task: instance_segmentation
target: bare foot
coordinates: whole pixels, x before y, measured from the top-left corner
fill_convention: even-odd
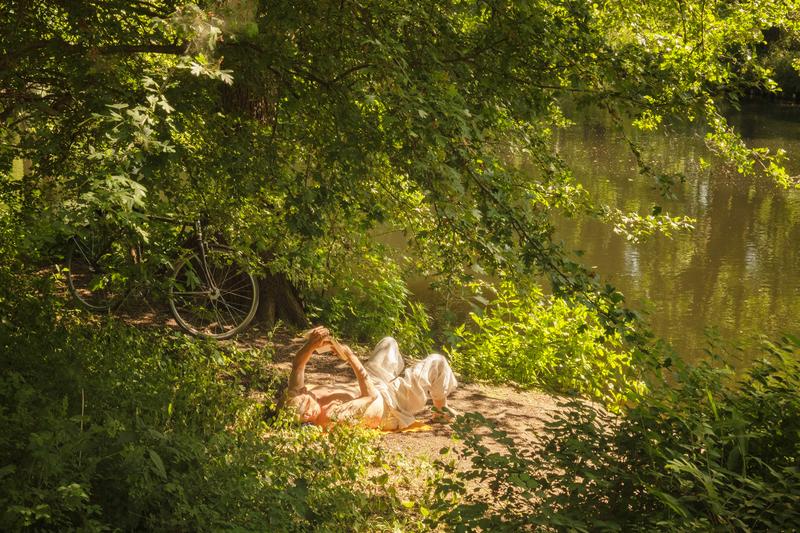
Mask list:
[[[436,423],[440,423],[444,424],[452,422],[458,415],[459,417],[461,413],[452,408],[448,406],[444,406],[440,407],[434,407],[433,414],[431,418],[431,422]]]

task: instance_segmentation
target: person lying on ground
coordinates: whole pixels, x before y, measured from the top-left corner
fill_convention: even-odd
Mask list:
[[[293,410],[300,421],[325,426],[334,421],[360,422],[368,427],[386,430],[396,430],[406,428],[415,421],[415,415],[424,409],[428,399],[432,400],[433,405],[439,413],[454,415],[455,411],[447,406],[447,396],[457,388],[457,380],[446,359],[441,354],[432,354],[410,368],[406,368],[395,339],[387,336],[376,345],[366,364],[362,364],[349,347],[338,343],[325,327],[316,327],[309,332],[307,341],[294,357],[287,395],[286,404]],[[305,366],[315,352],[320,353],[332,352],[347,362],[355,373],[356,383],[331,385],[307,386],[305,382]]]

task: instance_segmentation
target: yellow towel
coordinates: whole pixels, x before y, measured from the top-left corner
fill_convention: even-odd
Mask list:
[[[388,430],[384,430],[384,432],[391,433],[402,433],[421,432],[432,431],[433,427],[421,421],[415,420],[412,424],[402,429]]]

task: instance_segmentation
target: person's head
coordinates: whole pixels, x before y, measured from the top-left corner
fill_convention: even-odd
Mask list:
[[[286,403],[300,422],[315,422],[318,418],[322,411],[321,407],[314,396],[307,393],[303,393],[290,398]]]

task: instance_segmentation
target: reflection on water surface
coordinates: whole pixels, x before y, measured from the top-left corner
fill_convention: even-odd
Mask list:
[[[800,191],[786,191],[757,178],[744,178],[718,164],[703,171],[696,166],[697,156],[708,157],[700,135],[689,133],[669,139],[661,136],[642,137],[651,158],[661,162],[668,170],[685,172],[687,181],[676,188],[676,200],[663,200],[649,180],[639,176],[625,144],[601,124],[586,123],[561,132],[557,140],[560,153],[571,165],[578,180],[599,200],[622,209],[648,214],[656,203],[672,214],[686,214],[697,219],[695,232],[669,238],[657,237],[642,245],[631,244],[599,222],[584,219],[563,221],[557,234],[568,246],[586,251],[580,260],[589,267],[594,267],[625,294],[629,303],[648,312],[656,333],[671,341],[679,353],[696,359],[705,345],[704,331],[707,326],[716,327],[723,338],[753,338],[762,333],[774,337],[782,332],[800,332]],[[787,149],[790,174],[800,174],[800,108],[769,104],[750,105],[729,118],[750,145]]]

